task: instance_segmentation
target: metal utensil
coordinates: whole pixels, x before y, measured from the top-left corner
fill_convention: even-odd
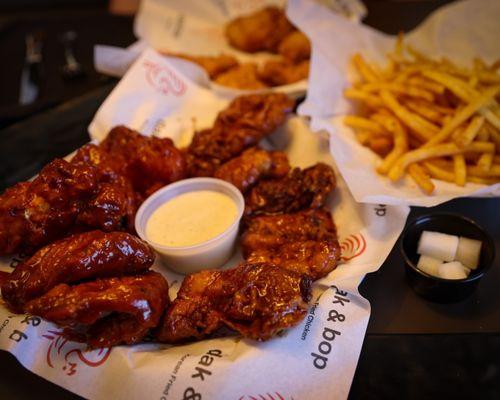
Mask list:
[[[42,60],[43,32],[28,33],[25,38],[26,46],[26,51],[25,60],[21,76],[19,102],[22,105],[32,104],[37,98],[39,94],[40,84],[42,76]]]
[[[64,47],[64,51],[66,64],[62,68],[62,73],[64,78],[71,80],[83,77],[85,73],[83,66],[76,60],[74,53],[73,47],[77,37],[77,33],[74,31],[67,31],[60,36],[60,40]]]

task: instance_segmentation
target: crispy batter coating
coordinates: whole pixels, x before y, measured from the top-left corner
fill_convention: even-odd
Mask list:
[[[184,158],[181,153],[174,145],[171,139],[167,138],[148,137],[144,136],[137,132],[124,126],[119,126],[112,128],[104,141],[100,144],[100,148],[124,164],[124,175],[132,184],[133,188],[142,195],[147,196],[159,188],[173,182],[184,178],[186,174],[186,167]]]
[[[136,343],[142,340],[149,330],[157,326],[164,311],[169,302],[168,293],[168,284],[161,274],[154,272],[150,272],[141,275],[101,279],[73,286],[62,284],[56,286],[42,296],[27,303],[25,309],[28,313],[40,316],[47,320],[66,327],[65,333],[70,339],[83,341],[93,348]]]
[[[225,54],[221,54],[214,56],[198,56],[190,55],[182,53],[166,53],[167,55],[172,56],[179,57],[197,64],[203,68],[207,73],[212,80],[221,74],[233,68],[238,66],[238,62],[235,57]]]
[[[309,60],[302,61],[296,64],[287,60],[270,60],[265,63],[259,71],[259,78],[268,85],[273,86],[279,86],[294,83],[307,78],[309,74],[309,67],[310,63]]]
[[[290,168],[287,157],[284,153],[276,151],[272,152],[261,149],[256,146],[245,151],[239,156],[230,160],[218,168],[215,172],[215,177],[229,182],[236,186],[241,192],[245,192],[257,183],[261,178],[277,178],[285,176],[289,172]]]
[[[255,94],[238,97],[231,102],[228,107],[219,113],[213,127],[196,133],[187,151],[199,158],[220,160],[222,162],[239,155],[243,150],[254,145],[265,136],[271,133],[284,122],[287,114],[291,112],[294,104],[293,100],[284,94],[278,93],[269,93],[265,94]]]
[[[309,277],[314,280],[324,277],[336,267],[340,257],[340,248],[337,237],[336,229],[330,213],[324,209],[311,209],[290,214],[256,216],[246,221],[246,229],[242,237],[241,243],[244,257],[250,262],[268,262]]]
[[[39,174],[33,181],[20,183],[6,190],[0,198],[0,255],[6,255],[21,251],[30,252],[65,235],[73,225],[78,214],[86,202],[96,194],[98,188],[96,170],[90,166],[73,165],[61,159],[56,159],[44,167]]]
[[[251,14],[237,18],[228,23],[226,27],[225,33],[230,45],[240,50],[247,52],[267,51],[276,52],[281,41],[291,32],[295,29],[288,20],[283,10],[276,7],[271,6]]]
[[[148,270],[154,261],[155,254],[148,244],[136,237],[124,232],[105,233],[100,231],[93,231],[70,236],[42,248],[31,257],[19,264],[15,270],[1,286],[2,296],[13,310],[20,311],[26,302],[45,293],[56,285],[63,283],[74,283],[94,278],[135,274]]]
[[[259,79],[257,64],[253,63],[245,63],[232,68],[217,76],[214,80],[217,83],[221,85],[238,89],[256,90],[265,88],[268,86]]]
[[[290,174],[283,178],[266,180],[260,181],[247,195],[245,200],[246,204],[245,214],[264,214],[287,213],[293,212],[308,208],[317,208],[323,206],[330,192],[335,188],[336,182],[334,171],[331,167],[323,163],[319,163],[311,167],[302,170],[298,168],[293,169]]]
[[[185,278],[177,297],[167,311],[157,333],[157,339],[162,342],[172,343],[204,338],[224,326],[231,328],[246,337],[258,340],[267,340],[283,329],[296,325],[307,314],[307,304],[311,296],[311,281],[307,278],[268,263],[244,263],[235,268],[224,271],[202,271]]]
[[[310,59],[311,45],[309,40],[305,34],[298,30],[297,30],[290,33],[283,39],[279,45],[278,49],[278,53],[287,59],[295,63]]]

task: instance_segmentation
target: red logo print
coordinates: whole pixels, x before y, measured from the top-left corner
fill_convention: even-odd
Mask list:
[[[346,238],[342,240],[340,245],[342,253],[341,260],[345,262],[350,260],[363,254],[367,247],[365,237],[360,233],[356,234],[351,234]]]
[[[165,95],[172,94],[176,96],[180,96],[184,94],[187,89],[185,82],[173,71],[166,66],[162,66],[151,61],[146,60],[142,63],[146,70],[146,74],[145,76],[148,83],[159,92]]]
[[[237,400],[294,400],[293,397],[287,398],[286,398],[281,394],[278,392],[274,392],[273,394],[269,393],[264,394],[264,395],[260,394],[255,396],[247,395],[241,397]]]
[[[54,364],[59,364],[62,360],[64,363],[61,368],[69,377],[76,374],[79,363],[82,363],[90,367],[97,367],[103,364],[108,358],[111,352],[111,348],[103,348],[85,353],[81,348],[75,348],[76,343],[68,341],[63,335],[62,331],[57,331],[49,330],[47,334],[41,335],[50,341],[46,356],[46,362],[51,368],[55,368]]]

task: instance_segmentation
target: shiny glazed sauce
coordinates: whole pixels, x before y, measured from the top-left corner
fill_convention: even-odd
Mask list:
[[[168,201],[153,212],[146,225],[146,235],[151,241],[161,245],[172,247],[180,247],[196,245],[214,238],[227,230],[236,219],[239,212],[234,201],[227,194],[208,190],[201,190],[182,194]]]

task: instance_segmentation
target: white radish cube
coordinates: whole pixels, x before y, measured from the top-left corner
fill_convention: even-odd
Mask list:
[[[465,267],[457,261],[450,262],[441,264],[438,268],[439,277],[446,279],[454,280],[461,279],[466,279],[467,275]]]
[[[423,231],[418,244],[417,253],[445,261],[454,261],[458,245],[459,240],[458,236],[444,234],[439,232]]]
[[[480,254],[482,243],[481,241],[467,238],[460,236],[457,251],[455,259],[460,262],[465,266],[471,269],[476,269],[479,264]]]
[[[439,277],[439,273],[438,270],[439,266],[443,263],[443,261],[435,258],[424,255],[421,255],[418,262],[417,267],[417,268],[426,273],[433,276],[438,277]]]

